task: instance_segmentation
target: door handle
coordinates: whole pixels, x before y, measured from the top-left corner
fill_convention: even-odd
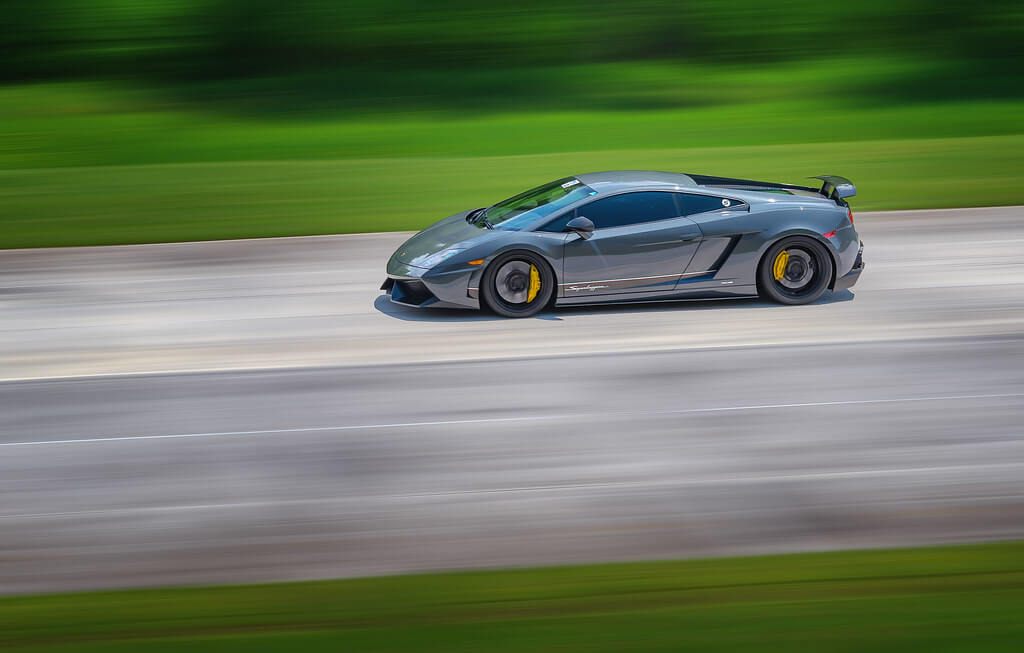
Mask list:
[[[685,234],[681,236],[681,242],[690,242],[701,239],[699,235],[691,235]]]

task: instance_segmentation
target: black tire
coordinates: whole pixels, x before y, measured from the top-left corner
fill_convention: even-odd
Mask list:
[[[761,296],[782,304],[794,305],[811,303],[821,297],[830,283],[834,266],[832,257],[823,244],[812,238],[796,236],[783,239],[771,246],[762,259],[757,272],[758,286]]]
[[[485,269],[481,283],[481,293],[484,303],[498,315],[514,318],[533,316],[545,308],[550,302],[554,294],[555,282],[554,273],[543,257],[528,251],[512,251],[499,256]],[[536,270],[539,278],[540,288],[533,293],[529,292],[533,273],[531,267]]]

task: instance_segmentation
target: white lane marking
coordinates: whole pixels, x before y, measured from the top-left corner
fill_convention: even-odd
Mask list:
[[[425,427],[434,426],[556,420],[578,418],[671,415],[795,408],[918,402],[1010,398],[1024,397],[1024,393],[996,393],[992,394],[960,395],[854,400],[732,406],[653,411],[632,411],[576,413],[512,417],[389,423],[255,430],[126,436],[96,437],[55,440],[6,442],[0,443],[0,447],[70,444],[124,441],[213,437],[240,437],[276,434],[396,428]]]
[[[528,416],[520,417],[473,419],[394,423],[354,425],[346,425],[259,430],[148,435],[136,436],[98,437],[75,439],[0,443],[0,446],[22,446],[68,444],[101,442],[188,438],[253,436],[273,434],[355,430],[364,429],[397,428],[442,425],[509,422],[545,419],[556,419],[563,416]]]
[[[822,406],[872,404],[921,402],[926,401],[959,400],[993,398],[1005,398],[1024,397],[1024,393],[1001,393],[997,394],[963,395],[902,398],[854,400],[843,400],[827,402],[817,402],[778,404],[771,404],[751,406],[724,407],[700,409],[687,409],[663,411],[659,411],[667,414],[736,411],[784,408],[815,407]]]

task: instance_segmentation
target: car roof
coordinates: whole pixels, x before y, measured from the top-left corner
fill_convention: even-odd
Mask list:
[[[701,189],[687,174],[669,172],[638,170],[620,170],[616,171],[595,172],[574,176],[581,182],[601,194],[617,192],[624,190],[657,189]]]
[[[726,195],[750,203],[768,202],[775,204],[782,201],[799,204],[832,202],[813,188],[783,184],[659,171],[641,170],[619,170],[617,171],[594,172],[574,176],[581,182],[594,190],[599,196],[628,191],[655,190],[683,190],[716,196]]]

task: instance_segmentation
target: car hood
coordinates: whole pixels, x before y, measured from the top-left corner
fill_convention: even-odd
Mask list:
[[[495,232],[467,223],[465,218],[471,211],[463,211],[442,220],[421,231],[406,241],[394,254],[394,258],[405,264],[417,267],[432,267],[427,260],[433,254],[455,247],[467,248],[495,234]]]

